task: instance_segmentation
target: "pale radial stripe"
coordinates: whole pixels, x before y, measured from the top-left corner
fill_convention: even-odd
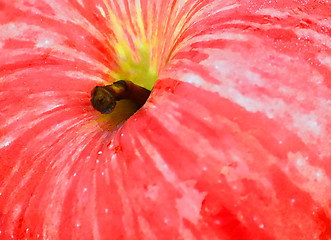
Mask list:
[[[73,176],[69,174],[72,167],[75,162],[80,160],[80,151],[76,150],[70,154],[73,156],[68,156],[68,152],[67,148],[72,149],[76,149],[70,147],[70,144],[67,144],[65,148],[58,152],[56,156],[52,158],[57,160],[53,162],[54,166],[50,163],[49,168],[45,171],[51,171],[56,167],[61,168],[61,171],[58,171],[57,177],[56,179],[52,178],[53,182],[48,183],[54,187],[54,188],[50,196],[44,196],[43,199],[52,199],[52,205],[49,205],[45,210],[45,218],[43,223],[44,227],[44,236],[47,236],[52,239],[56,239],[59,237],[57,232],[61,232],[60,226],[61,224],[61,216],[66,213],[63,213],[64,208],[62,208],[65,199],[68,191],[71,191],[70,178],[71,180]],[[73,140],[74,144],[73,145],[86,147],[88,145],[92,143],[94,144],[94,138],[99,132],[90,132],[92,133],[87,133],[78,141],[75,139]],[[48,225],[52,225],[52,227],[48,227]],[[68,161],[69,158],[72,161]]]
[[[88,118],[92,118],[91,117],[91,116],[78,115],[80,116],[69,118],[71,119],[64,120],[61,122],[55,125],[53,125],[51,129],[47,129],[34,137],[37,142],[39,141],[42,142],[49,138],[50,134],[54,136],[60,135],[59,136],[58,140],[59,139],[67,134],[66,132],[73,131],[75,130],[73,129],[79,129],[81,133],[82,127],[83,126],[84,126],[88,120]],[[87,132],[93,133],[95,129],[91,129],[90,131],[86,131],[85,133],[89,133]],[[63,134],[58,134],[61,133]]]
[[[329,48],[331,48],[331,43],[329,40],[329,36],[326,34],[320,33],[311,29],[297,28],[296,27],[293,31],[293,26],[291,26],[285,27],[280,24],[282,23],[276,24],[263,24],[255,22],[251,22],[239,20],[233,20],[222,23],[224,25],[229,24],[240,25],[250,27],[254,27],[259,29],[268,30],[289,30],[293,32],[293,33],[297,35],[298,39],[303,39],[308,38],[323,46],[324,45],[328,47]],[[284,15],[283,18],[287,18],[287,15]],[[237,30],[234,26],[232,30]],[[300,20],[299,15],[297,19],[298,20]],[[316,19],[317,23],[320,19]]]
[[[214,34],[206,34],[202,35],[189,39],[188,38],[185,42],[185,46],[183,43],[182,47],[190,46],[195,43],[212,41],[215,40],[227,40],[239,42],[247,42],[251,41],[256,37],[251,36],[247,36],[247,34],[234,32],[230,33],[232,32],[214,32]],[[175,52],[178,52],[182,49],[179,49]],[[233,30],[236,30],[234,27]],[[205,51],[206,49],[202,50]],[[256,39],[258,39],[257,36]]]
[[[112,179],[117,186],[118,195],[120,196],[122,201],[124,213],[121,219],[123,225],[125,229],[126,235],[131,237],[134,236],[134,225],[133,227],[134,221],[134,210],[131,208],[136,204],[130,200],[130,196],[124,184],[124,181],[123,176],[125,176],[125,173],[123,173],[120,166],[119,165],[118,161],[120,161],[117,157],[117,155],[113,155],[111,159],[110,166],[112,170],[113,176],[112,174]]]
[[[148,220],[143,217],[138,215],[137,217],[138,223],[140,227],[140,230],[144,233],[144,237],[149,240],[158,240],[158,238],[153,231],[153,226],[151,226],[148,222]]]
[[[316,31],[309,29],[305,29],[301,28],[301,29],[296,28],[294,31],[300,40],[301,39],[306,40],[310,40],[314,41],[314,45],[318,45],[325,46],[328,48],[331,48],[331,43],[330,38],[331,37],[326,34],[319,33]]]
[[[2,25],[1,28],[0,36],[2,36],[2,41],[5,41],[7,39],[13,39],[31,41],[31,33],[35,32],[36,36],[33,39],[36,45],[42,47],[45,42],[51,44],[52,41],[52,48],[56,49],[55,48],[63,54],[70,52],[71,59],[79,58],[88,62],[92,64],[96,64],[96,61],[88,58],[81,58],[86,54],[83,52],[77,52],[67,47],[61,46],[61,44],[56,44],[66,40],[64,35],[60,35],[41,27],[34,25],[23,23],[18,24],[14,23],[7,23],[9,24]],[[94,28],[90,23],[86,22],[77,22],[76,25],[84,25],[88,32],[89,32],[95,37],[104,42],[105,46],[106,44],[104,35],[105,34]],[[26,50],[19,49],[22,53],[26,54]],[[85,19],[77,16],[77,18],[72,17],[72,19]],[[104,66],[100,69],[106,69]],[[54,20],[59,20],[58,18]],[[74,58],[72,57],[74,53]],[[47,48],[50,46],[46,46]],[[11,55],[12,57],[12,50]]]
[[[242,106],[247,110],[251,112],[256,112],[260,111],[265,113],[272,118],[276,115],[279,117],[284,117],[288,113],[284,110],[287,103],[283,102],[283,99],[271,98],[265,95],[261,95],[258,99],[254,96],[243,95],[240,91],[238,91],[235,82],[225,81],[227,79],[226,72],[236,72],[236,69],[230,70],[235,67],[239,67],[225,61],[226,66],[221,66],[211,73],[215,78],[220,80],[223,84],[214,84],[207,82],[204,78],[192,73],[187,73],[182,69],[177,71],[177,73],[180,77],[182,81],[190,83],[203,88],[203,89],[220,94],[220,96],[227,98],[236,103]],[[302,107],[291,113],[292,126],[296,127],[302,138],[306,141],[310,140],[305,135],[307,131],[314,136],[316,142],[319,136],[320,138],[319,132],[326,129],[326,121],[318,118],[316,116],[310,115],[310,121],[306,122],[304,119],[306,115],[305,111]],[[209,57],[205,62],[211,62],[218,63],[210,59],[213,56],[227,56],[230,54],[224,51],[213,49],[211,50],[205,49],[200,51],[207,53]],[[179,60],[175,60],[171,63],[173,64],[177,62],[185,63],[189,66],[191,61],[186,59]],[[286,60],[290,58],[284,54],[280,56]],[[317,86],[319,91],[323,92],[322,86]],[[320,102],[318,104],[327,105],[327,102]],[[163,74],[161,78],[167,77],[167,74]],[[319,75],[316,71],[316,75],[311,77],[318,77]],[[268,83],[265,79],[264,85]],[[203,60],[200,64],[204,64]],[[297,125],[297,121],[301,122]],[[264,103],[269,102],[269,105]],[[301,120],[303,121],[298,120],[298,116]]]
[[[142,137],[138,137],[139,141],[145,146],[146,151],[150,153],[151,158],[154,162],[157,169],[161,172],[165,179],[167,181],[172,184],[173,188],[177,190],[182,196],[177,199],[177,203],[179,204],[188,199],[188,198],[184,196],[192,196],[190,195],[198,196],[194,202],[190,202],[192,208],[196,211],[189,214],[185,214],[181,219],[181,228],[184,232],[183,217],[194,224],[198,221],[199,211],[200,208],[205,195],[205,193],[202,193],[195,189],[194,185],[189,181],[182,181],[176,176],[175,172],[170,169],[167,164],[157,152],[152,145],[152,144]],[[177,209],[179,216],[182,216],[181,208]],[[198,154],[197,158],[202,155]]]
[[[94,240],[98,240],[101,239],[101,235],[99,229],[99,221],[97,221],[98,218],[97,213],[97,209],[98,207],[96,203],[97,203],[98,197],[96,190],[98,185],[97,182],[97,171],[94,171],[93,175],[93,179],[92,186],[96,186],[91,189],[92,192],[91,197],[92,201],[91,206],[92,214],[91,218],[93,223],[92,224],[92,230],[93,238]]]
[[[8,119],[8,122],[4,123],[3,127],[10,128],[11,125],[15,124],[19,121],[24,121],[28,119],[30,120],[29,124],[24,124],[22,125],[18,128],[12,129],[11,132],[16,136],[22,135],[27,131],[33,128],[39,124],[42,121],[50,117],[58,114],[63,111],[65,111],[66,110],[62,108],[55,112],[53,110],[57,109],[60,107],[67,106],[62,102],[60,101],[56,103],[52,100],[49,105],[47,101],[43,101],[44,105],[39,105],[37,111],[36,109],[32,110],[31,108],[21,112],[18,114]],[[29,98],[25,99],[29,101]],[[45,92],[41,93],[42,94]],[[38,98],[41,99],[43,98]],[[16,132],[17,134],[14,133]]]
[[[91,69],[97,69],[105,73],[106,73],[109,71],[109,67],[104,65],[104,64],[88,56],[85,52],[81,51],[81,52],[76,51],[72,51],[70,48],[65,46],[60,45],[56,47],[56,48],[58,52],[52,53],[52,57],[59,57],[60,59],[67,60],[73,62],[77,61],[77,59],[84,61],[85,63],[89,63],[93,68]]]
[[[180,188],[186,191],[184,192],[183,192],[181,197],[176,199],[176,207],[180,217],[182,219],[184,218],[189,221],[194,225],[198,225],[198,223],[201,219],[200,211],[202,206],[202,203],[205,198],[208,194],[207,192],[200,192],[194,187],[197,182],[198,181],[192,180],[187,180],[189,181],[182,182]],[[183,224],[183,221],[180,222]]]
[[[16,139],[16,137],[10,136],[3,136],[5,137],[1,137],[0,144],[0,149],[8,146]]]
[[[182,225],[180,225],[179,228],[180,228],[179,230],[182,237],[182,239],[197,240],[197,239],[189,228],[187,228]]]
[[[219,156],[221,160],[221,157],[222,151],[210,145],[210,141],[207,139],[201,137],[201,133],[197,131],[190,128],[184,126],[179,120],[184,118],[179,110],[180,106],[175,102],[171,101],[167,99],[164,99],[162,104],[167,105],[168,112],[173,114],[163,114],[162,119],[162,123],[165,128],[170,132],[175,135],[179,131],[182,133],[181,136],[177,136],[183,150],[183,151],[192,152],[197,156],[203,156],[206,158],[212,158],[212,156]],[[203,106],[197,102],[189,102],[181,103],[187,106],[194,106],[195,111],[200,113],[204,116],[206,123],[213,124],[207,119],[211,119],[215,120],[216,116],[206,110],[205,106]],[[160,112],[151,110],[150,113],[156,120],[160,117]],[[195,139],[195,142],[186,141],[185,137],[190,135],[190,139]],[[216,131],[219,125],[214,125]],[[195,120],[201,120],[199,117]],[[192,121],[195,119],[191,119]]]
[[[291,181],[299,187],[310,193],[311,197],[318,202],[322,199],[326,199],[331,194],[329,190],[329,186],[331,186],[331,179],[326,172],[322,168],[313,166],[308,162],[308,157],[303,156],[301,152],[295,153],[288,152],[288,168],[285,169],[286,174],[290,177],[293,169],[297,170],[300,176],[299,178],[295,178]],[[315,189],[315,191],[311,191],[308,189]]]
[[[86,120],[81,117],[77,117],[63,122],[61,125],[53,127],[52,131],[55,136],[57,132],[64,132],[57,137],[53,142],[55,142],[62,138],[63,136],[67,135],[68,132],[74,132],[76,127],[77,128]],[[14,177],[18,172],[22,163],[21,161],[17,161],[12,170],[10,174],[7,175],[6,182],[5,180],[1,187],[0,192],[4,190],[11,181],[10,179]],[[32,164],[30,169],[24,176],[23,174],[21,182],[20,184],[22,189],[23,188],[25,184],[30,177],[32,177],[34,169],[38,167],[39,163],[43,158],[39,157],[40,161],[39,161],[35,160]],[[45,129],[45,131],[35,137],[34,142],[42,141],[48,137],[50,133],[49,129]],[[28,151],[28,149],[23,149],[22,152],[18,153],[18,157],[25,154],[23,153],[26,151]],[[11,193],[16,195],[15,191],[16,192],[20,191],[19,187],[17,188]],[[44,153],[45,158],[46,156],[48,151],[51,152],[51,148],[49,148],[49,150],[45,152]],[[13,133],[9,134],[13,136]],[[19,136],[19,133],[15,135]],[[81,120],[77,119],[81,118]],[[55,115],[57,114],[56,112]]]
[[[155,166],[160,172],[163,176],[167,182],[171,183],[174,187],[179,185],[177,184],[180,182],[178,178],[172,170],[170,170],[167,164],[162,157],[150,142],[143,136],[139,135],[139,133],[137,133],[137,137],[143,146],[145,146],[146,152],[149,152],[149,154],[155,165]]]
[[[44,31],[45,29],[40,26],[28,24],[23,22],[18,24],[14,22],[10,22],[5,24],[1,25],[1,32],[0,30],[1,41],[4,41],[8,39],[17,39],[29,41],[33,40],[33,41],[37,39],[37,36],[34,36],[32,40],[30,36],[26,38],[25,39],[25,35],[21,33],[29,33],[30,35],[36,33]],[[51,35],[55,34],[56,33],[51,33]]]
[[[302,175],[309,183],[305,184],[307,189],[311,189],[311,187],[315,187],[317,179],[319,185],[319,189],[324,190],[324,192],[316,192],[311,196],[317,201],[318,201],[329,194],[328,192],[325,192],[330,183],[329,179],[322,169],[309,167],[309,163],[302,161],[302,165],[300,165],[301,169],[298,169]],[[198,133],[186,128],[182,126],[180,131],[183,133],[183,136],[189,135],[193,139],[200,139],[200,141],[196,142],[197,146],[198,147],[192,146],[192,142],[188,147],[198,156],[202,154],[198,149],[204,149],[204,152],[208,153],[212,156],[221,156],[221,152],[216,152],[210,145],[208,141],[204,142],[201,138]],[[248,176],[250,175],[250,179],[257,181],[263,182],[263,186],[264,186],[268,189],[272,189],[272,185],[269,181],[259,174],[251,173],[249,175],[249,167],[239,158],[237,154],[232,152],[230,159],[237,159],[238,166],[237,167],[237,171],[240,171],[243,175]],[[179,126],[179,123],[172,117],[171,119],[165,118],[163,122],[166,128],[172,131],[178,130],[176,126]],[[227,173],[227,181],[232,182],[240,181],[240,177],[233,174]],[[278,159],[274,158],[269,158],[270,164],[277,164]],[[297,183],[294,179],[293,184],[300,186],[301,183]],[[289,153],[289,163],[293,162],[290,157],[292,153]],[[199,104],[195,103],[198,112],[199,110]],[[311,173],[315,173],[316,177],[312,178]],[[291,172],[286,172],[289,177],[291,176]],[[225,155],[224,157],[220,157],[220,159],[226,159]],[[180,141],[185,145],[185,140]],[[252,139],[249,141],[257,141],[253,139]],[[306,116],[302,113],[302,117]],[[260,143],[256,142],[257,146]],[[203,115],[207,116],[206,113]],[[239,129],[236,131],[240,132]],[[297,127],[300,128],[300,126]]]
[[[192,151],[197,157],[197,159],[203,160],[204,159],[214,159],[214,165],[209,167],[214,168],[220,168],[228,163],[220,160],[223,159],[231,159],[238,164],[235,170],[242,173],[242,175],[249,176],[254,181],[258,180],[264,184],[262,185],[269,189],[272,189],[270,182],[258,173],[254,173],[250,172],[250,168],[247,164],[249,161],[246,159],[247,162],[243,161],[240,155],[237,151],[229,149],[226,151],[223,149],[217,149],[210,145],[210,141],[201,137],[200,133],[184,126],[179,123],[175,117],[167,118],[168,114],[164,116],[166,117],[161,120],[166,128],[174,133],[180,131],[182,134],[182,136],[190,136],[190,139],[196,139],[196,141],[192,142],[185,141],[185,139],[178,139],[178,142],[182,142],[182,147],[188,151]],[[190,104],[194,105],[196,111],[201,113],[207,120],[211,119],[215,120],[216,116],[211,113],[207,112],[204,106],[202,106],[197,102],[192,103],[182,103],[190,107]],[[240,128],[233,123],[227,120],[220,120],[219,124],[214,126],[216,133],[218,130],[218,128],[227,124],[231,125],[236,128],[234,128],[234,132],[240,132]],[[227,176],[227,180],[231,182],[241,181],[241,176],[236,175],[228,173]],[[255,142],[255,145],[263,148],[258,141],[254,138],[247,134],[246,133],[245,139],[246,137],[248,142]],[[270,158],[271,163],[277,163],[278,159],[274,158]],[[174,109],[171,109],[172,112],[178,112]],[[158,116],[155,112],[154,117]],[[218,156],[218,159],[217,159],[213,156]],[[164,103],[168,105],[171,103]],[[208,123],[212,125],[212,122]],[[199,150],[203,148],[203,151]],[[178,129],[180,126],[180,130]]]
[[[81,6],[81,7],[85,8],[85,6],[83,0],[76,0]]]
[[[78,71],[65,71],[64,74],[72,79],[76,79],[77,80],[81,79],[85,80],[88,79],[93,80],[96,84],[107,84],[108,82],[108,81],[104,79],[91,74],[85,73],[81,72],[83,71],[76,70]],[[104,71],[102,72],[106,72],[106,68],[102,70]],[[83,94],[83,89],[82,92]],[[85,91],[84,93],[86,93]]]
[[[63,181],[67,183],[67,184],[58,184],[59,180],[58,178],[57,181],[53,186],[55,186],[55,187],[52,192],[52,196],[45,196],[46,198],[51,197],[49,198],[53,200],[55,199],[58,201],[63,200],[66,195],[64,190],[66,189],[64,188],[68,188],[68,182],[67,181]],[[57,224],[56,223],[52,217],[55,212],[60,212],[59,209],[53,208],[55,203],[57,206],[61,206],[61,204],[59,205],[54,201],[52,201],[52,202],[45,211],[46,215],[45,216],[49,215],[53,215],[49,218],[52,220],[48,223],[53,226]],[[16,194],[15,192],[19,193],[21,190],[19,186],[14,193],[13,191],[10,195],[14,197]],[[64,171],[60,171],[59,179],[60,177],[61,179],[61,175],[65,175],[67,172],[64,167]],[[59,159],[58,159],[61,163],[61,155],[63,160],[63,156],[68,156],[60,153],[58,153]],[[45,156],[42,158],[39,158],[44,161],[47,161],[47,152],[44,153]],[[47,222],[48,221],[44,220],[45,232],[47,228]],[[51,234],[55,237],[57,237],[57,233],[55,232]],[[49,162],[49,168],[52,168],[52,162]],[[24,178],[26,178],[26,174],[21,181],[25,182]],[[59,191],[57,191],[56,187],[60,187]],[[26,210],[26,212],[29,212],[29,206]],[[34,165],[38,165],[38,162],[35,162]],[[59,219],[58,222],[60,221],[60,218],[56,218],[54,219]],[[38,189],[38,184],[36,187],[37,191]],[[61,194],[63,194],[63,198],[61,198]],[[24,209],[20,208],[19,210],[21,211]],[[41,184],[43,179],[40,179]],[[48,232],[47,235],[43,235],[45,236],[49,236]],[[22,189],[25,186],[21,186]],[[86,140],[84,137],[84,141]],[[11,230],[12,234],[15,234],[12,232]],[[10,209],[7,210],[11,210],[11,207]],[[5,210],[6,212],[6,207]]]
[[[326,53],[319,53],[317,57],[317,58],[319,61],[320,62],[328,68],[331,69],[331,49],[330,51],[330,55]],[[330,104],[330,99],[329,102]]]
[[[288,17],[289,16],[291,15],[287,12],[285,12],[278,10],[270,8],[264,8],[262,9],[258,9],[256,12],[257,14],[262,15],[267,15],[271,17],[275,17],[284,19]]]
[[[93,69],[97,69],[106,74],[109,70],[108,66],[106,66],[102,63],[94,59],[89,56],[83,51],[74,51],[70,48],[60,44],[60,45],[53,44],[52,48],[56,49],[56,51],[51,53],[50,57],[53,58],[55,57],[60,59],[72,61],[70,62],[74,63],[78,59],[90,64]],[[26,49],[18,49],[14,51],[10,50],[2,50],[2,54],[7,55],[10,53],[11,58],[5,60],[5,64],[13,64],[17,62],[19,57],[24,56],[22,59],[25,60],[26,58]],[[41,58],[45,52],[45,48],[41,47],[35,49],[35,51],[30,52],[29,55],[37,59]],[[53,66],[42,65],[38,66],[33,66],[33,69],[37,69],[44,70],[48,69],[52,70]],[[17,74],[31,71],[31,68],[27,69],[16,69],[13,74]],[[5,75],[7,81],[8,76],[9,75]],[[47,56],[45,60],[47,63]]]

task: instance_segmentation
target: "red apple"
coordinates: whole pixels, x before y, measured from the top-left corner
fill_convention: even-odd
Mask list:
[[[331,240],[331,140],[330,136],[331,102],[331,6],[328,1],[200,0],[16,0],[0,1],[0,239],[252,239],[308,239]],[[112,114],[99,114],[90,103],[90,91],[97,85],[109,84],[120,79],[128,80],[153,91],[147,102],[137,113],[133,103],[121,100]]]

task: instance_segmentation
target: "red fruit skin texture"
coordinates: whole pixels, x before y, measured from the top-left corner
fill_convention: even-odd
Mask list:
[[[330,136],[331,116],[331,4],[327,1],[298,1],[162,0],[118,1],[104,0],[26,0],[0,1],[0,239],[157,239],[288,240],[331,240],[331,140]],[[125,75],[132,76],[139,70],[122,65],[128,62],[123,40],[140,62],[138,51],[146,48],[150,54],[148,63],[157,71],[158,78],[147,103],[127,121],[110,130],[109,123],[90,105],[90,92],[94,86],[110,83]]]

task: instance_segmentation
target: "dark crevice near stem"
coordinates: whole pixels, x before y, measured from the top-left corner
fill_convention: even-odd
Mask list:
[[[91,101],[92,105],[95,109],[103,114],[107,114],[112,112],[116,106],[116,102],[122,100],[126,99],[131,101],[137,105],[137,109],[141,108],[145,103],[151,93],[152,92],[127,80],[120,80],[110,85],[102,86],[97,86],[92,90],[91,95]]]

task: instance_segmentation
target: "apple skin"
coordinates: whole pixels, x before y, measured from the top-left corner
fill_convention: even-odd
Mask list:
[[[236,1],[139,1],[64,1],[28,1],[0,2],[0,239],[264,239],[315,239],[326,240],[331,238],[330,89],[331,63],[330,4],[325,1]],[[153,79],[153,68],[159,77],[145,106],[125,122],[113,128],[120,120],[106,118],[93,109],[90,103],[90,91],[96,85],[105,84],[119,78],[125,77],[149,88],[152,81],[138,79],[144,73],[147,79]],[[138,44],[147,41],[150,68],[138,64],[134,68],[123,52],[130,48],[133,58],[143,60]],[[124,38],[126,45],[121,48]]]

